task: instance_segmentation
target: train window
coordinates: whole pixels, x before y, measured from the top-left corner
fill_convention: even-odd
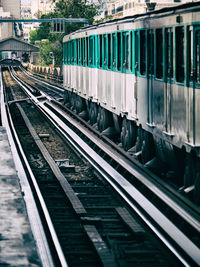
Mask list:
[[[73,63],[72,62],[72,54],[73,56],[72,47],[72,43],[74,42],[70,41],[69,44],[69,49],[70,53],[69,58],[69,64]]]
[[[103,37],[103,66],[106,67],[107,65],[107,37],[105,34]]]
[[[162,29],[157,29],[156,32],[156,78],[161,79],[163,78],[163,36]]]
[[[69,52],[69,47],[68,49],[69,45],[69,44],[67,41],[66,46],[65,54],[66,62],[68,65]]]
[[[200,83],[200,30],[197,30],[195,34],[196,45],[195,46],[195,51],[196,57],[195,59],[196,63],[195,61],[196,69],[196,82],[199,83]]]
[[[80,63],[83,67],[83,38],[81,38],[80,51],[81,55],[80,53]]]
[[[90,65],[89,64],[89,44],[88,39],[90,38],[86,37],[86,45],[85,43],[86,49],[86,66]]]
[[[130,63],[130,70],[132,73],[133,69],[133,58],[132,53],[133,55],[132,51],[133,53],[133,33],[131,30],[130,35],[130,57],[129,55]]]
[[[121,33],[118,32],[117,35],[117,70],[121,70]]]
[[[126,66],[129,71],[130,64],[129,60],[130,54],[130,45],[129,38],[129,34],[127,34],[126,43]]]
[[[68,44],[68,53],[69,51],[68,63],[71,64],[71,41],[69,41]]]
[[[67,50],[66,52],[67,48],[67,44],[66,46],[67,43],[64,43],[63,48],[63,61],[65,65],[66,63],[66,56]]]
[[[76,39],[76,51],[75,60],[75,64],[78,64],[78,58],[79,54],[78,47],[78,39]]]
[[[148,61],[149,61],[148,64],[148,74],[153,75],[154,73],[154,31],[149,31],[148,36]]]
[[[138,71],[139,61],[139,54],[138,47],[139,49],[138,45],[138,41],[139,41],[138,37],[138,33],[139,32],[135,31],[135,70]]]
[[[126,48],[126,33],[122,33],[122,56],[123,70],[125,70],[126,66],[126,51],[127,53]]]
[[[82,41],[82,60],[84,67],[86,63],[85,49],[85,38],[83,38]]]
[[[93,38],[94,37],[90,37],[89,42],[89,64],[92,65],[93,65],[93,54],[94,47],[93,43],[94,45]]]
[[[108,41],[108,69],[111,69],[111,34],[109,34],[107,35]]]
[[[188,45],[187,47],[188,51],[187,55],[188,53],[188,75],[189,81],[193,81],[194,76],[193,75],[193,33],[192,29],[189,29],[188,27],[187,45]]]
[[[71,43],[71,63],[73,64],[74,63],[75,49],[75,43],[73,40]]]
[[[78,64],[81,65],[81,39],[79,39],[78,42]]]
[[[67,64],[70,64],[70,44],[71,43],[67,42]]]
[[[129,70],[129,66],[130,48],[129,37],[129,33],[125,32],[123,33],[122,34],[122,57],[123,67],[123,71]]]
[[[99,65],[101,69],[102,67],[102,59],[103,57],[102,52],[103,48],[102,43],[102,35],[100,35],[99,38]]]
[[[179,82],[183,82],[184,80],[184,28],[180,26],[181,27],[177,27],[175,33],[176,31],[176,81]]]
[[[145,75],[146,71],[146,32],[145,30],[141,30],[140,33],[140,73],[141,75]]]
[[[166,77],[168,78],[172,78],[173,76],[173,33],[171,27],[170,29],[166,29],[165,34],[165,44],[166,54],[165,52],[166,60]]]
[[[112,59],[113,69],[117,68],[116,67],[116,36],[114,33],[112,36]]]
[[[93,65],[96,65],[97,58],[96,51],[96,37],[93,37]]]

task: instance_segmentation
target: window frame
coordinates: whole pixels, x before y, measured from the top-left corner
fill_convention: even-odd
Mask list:
[[[177,84],[181,84],[181,85],[185,84],[186,80],[186,79],[185,75],[186,76],[185,59],[185,37],[186,39],[185,32],[185,26],[181,25],[180,26],[176,26],[175,29],[175,39],[174,37],[175,41],[175,71],[174,69],[175,73],[175,80]],[[178,64],[180,64],[180,60],[177,58],[179,54],[178,55],[177,50],[178,50],[180,54],[180,43],[177,43],[180,42],[180,38],[178,38],[177,37],[177,32],[178,28],[182,28],[182,31],[184,35],[183,36],[183,51],[182,55],[183,55],[182,57],[180,56],[179,58],[183,58],[183,63],[182,65],[184,66],[183,71],[184,71],[183,76],[184,77],[182,81],[178,80],[177,77],[178,76],[177,73]],[[178,39],[178,41],[176,40]]]
[[[118,31],[117,33],[116,31],[116,45],[117,49],[116,58],[116,72],[122,72],[122,31]],[[120,40],[119,41],[121,42],[118,42],[118,36],[120,36]],[[120,54],[119,51],[119,47],[120,49]],[[120,43],[120,47],[119,45]],[[119,60],[120,58],[120,62]]]
[[[117,39],[116,32],[115,32],[111,34],[111,70],[113,71],[117,71]]]
[[[156,28],[155,31],[155,35],[154,40],[155,50],[156,52],[154,56],[154,64],[155,66],[154,71],[155,79],[160,81],[164,80],[164,65],[165,61],[164,56],[164,31],[163,33],[164,28]],[[162,35],[162,43],[157,40],[157,36],[158,31],[160,31]],[[158,45],[160,45],[161,43],[161,47],[160,51],[162,51],[162,55],[159,57],[158,49],[159,49]],[[161,76],[158,76],[160,67],[162,67],[162,69]],[[158,62],[159,61],[161,62]]]
[[[147,30],[145,29],[139,29],[138,34],[139,32],[138,41],[139,41],[138,46],[139,50],[137,51],[139,52],[138,57],[139,68],[138,68],[140,76],[145,77],[147,76]],[[142,63],[141,65],[142,59],[142,55],[141,50],[142,52],[141,46],[142,42],[141,41],[141,33],[144,32],[144,34],[145,40],[143,44],[144,46],[144,63],[145,61],[144,66],[145,66],[144,69],[144,73],[141,72]]]

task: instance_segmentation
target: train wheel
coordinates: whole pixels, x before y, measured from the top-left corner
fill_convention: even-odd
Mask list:
[[[142,159],[142,163],[144,164],[151,160],[155,154],[155,151],[153,139],[151,134],[147,132],[144,132],[144,139],[142,145],[142,156],[141,154]]]
[[[80,113],[83,109],[83,102],[80,96],[76,96],[75,103],[75,105],[76,113]]]
[[[143,138],[143,131],[141,127],[139,127],[137,131],[137,135],[136,142],[134,149],[134,153],[135,151],[136,153],[142,150]]]
[[[76,95],[74,93],[70,93],[70,100],[69,98],[70,102],[70,106],[71,110],[76,111]]]
[[[195,183],[194,194],[194,202],[198,205],[200,205],[200,173],[199,171],[196,175]]]
[[[97,107],[96,103],[91,103],[90,105],[89,112],[89,116],[90,124],[93,125],[97,122],[98,111],[98,107]]]
[[[87,106],[84,98],[83,100],[80,96],[76,96],[74,105],[75,105],[75,110],[76,112],[82,119],[87,120],[88,120],[88,111]]]
[[[101,132],[108,128],[111,124],[109,113],[103,108],[100,108],[100,111],[97,118],[97,122],[99,131]]]
[[[80,117],[85,120],[88,121],[89,117],[88,109],[86,104],[84,99],[83,101],[83,108],[81,112],[79,114]]]
[[[194,184],[195,170],[195,166],[194,162],[195,164],[194,156],[191,154],[186,154],[185,163],[184,181],[184,185],[182,185],[186,188]]]
[[[64,97],[64,101],[65,105],[69,108],[71,107],[71,101],[70,100],[71,96],[71,92],[67,91],[66,90]]]
[[[137,134],[137,129],[135,125],[130,121],[125,118],[124,118],[122,123],[121,138],[121,142],[124,149],[125,150],[127,151],[128,150],[135,145]]]

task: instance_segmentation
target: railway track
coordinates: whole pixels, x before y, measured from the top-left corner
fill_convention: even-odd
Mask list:
[[[109,264],[123,266],[128,266],[144,263],[144,254],[146,265],[169,265],[168,259],[172,259],[172,265],[181,262],[186,265],[199,264],[199,215],[197,210],[186,201],[182,201],[171,190],[162,188],[162,184],[155,183],[155,178],[137,166],[133,166],[133,162],[116,151],[106,145],[80,123],[69,117],[65,109],[62,109],[58,101],[48,101],[40,94],[33,98],[37,105],[37,109],[24,95],[17,98],[15,93],[15,99],[9,98],[10,110],[13,110],[14,116],[23,116],[13,119],[20,124],[16,126],[19,135],[24,128],[28,131],[22,134],[22,141],[25,147],[36,147],[40,150],[33,155],[26,155],[35,170],[35,176],[41,176],[44,172],[44,176],[41,180],[44,187],[44,192],[49,192],[47,199],[53,202],[52,209],[54,214],[58,213],[62,220],[58,223],[62,237],[64,228],[70,229],[70,222],[72,218],[71,227],[76,225],[76,221],[73,216],[75,210],[77,222],[86,237],[87,241],[94,251],[85,253],[89,257],[79,256],[88,261],[91,253],[96,256],[93,263],[82,261],[86,264],[100,263],[104,265]],[[59,152],[55,157],[55,144],[59,143],[57,139],[50,140],[54,134],[49,134],[51,128],[44,116],[39,114],[38,108],[44,112],[54,124],[54,128],[58,128],[64,134],[71,146],[75,146],[81,155],[89,160],[90,165],[77,163],[72,152],[68,155],[60,151],[62,148],[66,152],[66,141],[59,145]],[[63,169],[62,176],[74,193],[69,199],[72,214],[69,207],[64,211],[65,206],[62,202],[62,193],[55,186],[55,181],[51,184],[55,173],[48,175],[54,169],[58,170]],[[136,215],[132,215],[132,210],[136,211],[140,216],[178,258],[178,261],[173,256],[163,253],[164,247],[151,238],[146,226],[142,225]],[[72,258],[78,259],[77,255],[81,250],[76,242],[73,248]],[[121,196],[126,200],[126,204],[112,192],[110,185],[116,189]],[[78,235],[76,226],[72,231],[79,236],[76,240],[83,239],[82,235]],[[58,192],[59,201],[53,199],[52,193]],[[69,234],[62,239],[66,240],[73,239]],[[62,228],[59,224],[64,221],[67,226]],[[47,176],[51,176],[50,181],[47,185]],[[104,183],[102,176],[106,179],[109,185]],[[95,172],[100,179],[97,183]],[[59,174],[57,178],[62,188]],[[55,202],[59,206],[54,210]],[[84,244],[81,248],[86,248],[88,244]],[[48,164],[42,161],[47,158]],[[62,216],[66,213],[66,221]],[[76,210],[77,201],[80,205]],[[40,144],[35,145],[37,139]],[[51,152],[46,151],[47,146]],[[17,87],[16,83],[11,88]],[[41,166],[45,166],[43,172]],[[77,254],[73,251],[77,248]],[[73,158],[72,163],[68,160]],[[108,258],[112,261],[107,263]],[[65,194],[63,198],[66,203]],[[47,123],[46,128],[42,128]],[[72,133],[72,129],[77,133]],[[33,140],[33,145],[29,144]],[[99,252],[103,250],[103,255]],[[81,173],[76,170],[80,169]],[[31,132],[31,136],[27,134]]]

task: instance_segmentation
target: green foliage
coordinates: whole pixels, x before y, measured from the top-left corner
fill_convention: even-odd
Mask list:
[[[51,45],[51,50],[54,54],[55,62],[55,66],[61,66],[62,64],[63,52],[62,43],[58,40],[54,42]]]
[[[65,35],[78,29],[84,26],[78,23],[65,23],[65,33],[60,34],[56,33],[57,34],[50,33],[51,27],[50,23],[41,23],[35,34],[35,32],[31,33],[31,43],[35,43],[35,40],[40,40],[47,39],[49,41],[41,42],[40,55],[41,60],[41,64],[44,64],[48,65],[52,63],[52,59],[50,59],[49,54],[50,50],[54,53],[55,57],[55,66],[61,66],[62,64],[63,51],[62,48],[62,40]],[[54,12],[41,16],[41,18],[87,18],[90,24],[92,24],[94,20],[94,16],[98,14],[98,7],[93,4],[88,4],[88,0],[53,0],[51,1],[56,2]]]
[[[52,64],[52,60],[49,56],[49,52],[51,51],[51,42],[50,44],[49,40],[44,40],[46,41],[41,41],[40,44],[40,49],[39,53],[40,57],[40,61],[41,65],[45,66],[45,65],[49,66],[48,65]]]
[[[93,4],[88,4],[88,0],[61,0],[57,1],[57,2],[54,0],[52,1],[56,2],[55,10],[56,17],[63,18],[61,17],[68,18],[84,18],[88,19],[89,23],[89,24],[93,24],[94,18],[94,16],[98,14],[98,8],[100,7]],[[67,34],[76,30],[84,26],[78,23],[67,23],[65,29],[65,33]]]
[[[36,40],[39,40],[38,37],[37,31],[35,30],[31,30],[30,33],[30,43],[34,45]]]

